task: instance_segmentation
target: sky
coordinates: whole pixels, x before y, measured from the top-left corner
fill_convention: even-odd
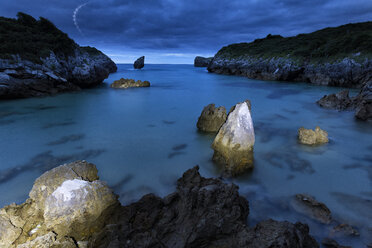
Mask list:
[[[0,16],[15,18],[18,12],[24,12],[37,18],[41,16],[50,20],[60,29],[65,32],[80,45],[94,46],[109,56],[117,63],[131,63],[140,56],[146,55],[146,63],[171,64],[192,64],[195,56],[212,56],[222,47],[232,43],[249,42],[257,38],[262,38],[269,34],[279,34],[283,36],[292,36],[301,33],[306,33],[331,26],[337,26],[349,23],[372,21],[372,0],[199,0],[48,0],[0,0]]]

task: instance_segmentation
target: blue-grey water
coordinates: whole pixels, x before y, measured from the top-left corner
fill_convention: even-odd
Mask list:
[[[273,82],[253,80],[242,77],[209,74],[205,68],[195,68],[191,65],[148,65],[142,70],[133,70],[131,65],[119,65],[118,72],[110,75],[103,85],[97,88],[49,97],[7,101],[0,102],[0,207],[14,202],[19,203],[26,199],[34,180],[45,171],[58,165],[79,159],[84,159],[97,165],[100,177],[113,187],[124,205],[137,200],[143,195],[150,192],[163,196],[174,191],[176,179],[187,169],[199,164],[203,176],[220,176],[220,170],[210,161],[214,150],[210,148],[214,135],[199,133],[196,128],[196,122],[204,106],[211,103],[229,108],[239,102],[250,99],[252,103],[252,115],[256,131],[255,158],[255,168],[251,173],[233,180],[240,188],[240,193],[250,201],[249,225],[268,218],[280,220],[301,221],[310,224],[311,233],[319,239],[328,235],[329,228],[317,224],[306,217],[295,213],[290,206],[291,196],[298,193],[308,193],[328,206],[337,221],[354,225],[361,231],[362,238],[344,240],[344,244],[360,245],[368,243],[372,232],[372,123],[356,121],[352,112],[341,112],[319,108],[315,102],[326,94],[337,92],[341,89],[298,83]],[[319,147],[307,147],[297,143],[297,131],[299,127],[314,128],[318,125],[329,133],[330,143]],[[122,90],[112,89],[108,85],[120,77],[151,81],[152,87]]]

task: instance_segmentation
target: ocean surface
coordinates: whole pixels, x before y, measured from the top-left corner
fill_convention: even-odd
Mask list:
[[[224,179],[239,185],[241,195],[245,196],[250,203],[249,225],[253,225],[259,221],[270,218],[278,220],[301,221],[309,224],[311,233],[319,240],[327,235],[334,223],[329,226],[320,225],[303,215],[296,213],[291,206],[291,200],[296,193],[308,193],[329,207],[335,220],[340,223],[347,223],[357,227],[361,234],[360,238],[343,240],[343,244],[350,244],[358,247],[371,242],[372,232],[372,124],[355,120],[354,113],[322,109],[314,103],[324,95],[340,91],[342,89],[301,83],[273,82],[247,79],[243,77],[219,75],[208,73],[205,68],[195,68],[191,65],[146,65],[143,70],[133,70],[131,65],[118,65],[118,72],[110,75],[101,87],[51,97],[4,101],[0,101],[0,208],[13,202],[20,203],[26,199],[35,179],[45,171],[58,165],[80,159],[84,159],[97,165],[100,178],[108,183],[120,197],[122,203],[127,204],[137,200],[146,193],[153,193],[164,196],[174,191],[177,179],[189,168],[199,164],[202,176],[215,177],[221,176],[221,171],[211,160],[213,151],[210,147],[215,135],[198,133],[196,122],[204,106],[213,103],[224,106],[228,109],[237,103],[249,99],[252,104],[252,115],[256,136],[256,143],[254,149],[255,167],[252,172],[235,179]],[[297,130],[302,126],[313,129],[318,125],[329,133],[330,143],[319,147],[309,147],[297,143]],[[109,88],[109,84],[122,77],[151,81],[151,87],[122,90]]]

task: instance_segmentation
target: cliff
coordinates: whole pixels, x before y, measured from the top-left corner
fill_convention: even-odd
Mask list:
[[[18,19],[13,19],[0,17],[0,99],[7,99],[49,95],[61,92],[77,90],[98,85],[111,73],[117,70],[115,63],[108,57],[97,49],[90,47],[81,47],[46,19],[41,17],[37,20],[30,16],[22,13],[18,13]]]
[[[295,81],[307,82],[322,85],[349,87],[360,87],[372,79],[372,21],[363,23],[349,24],[334,28],[328,28],[307,34],[300,34],[294,37],[283,37],[279,35],[269,35],[263,39],[258,39],[250,43],[233,44],[222,48],[215,56],[208,68],[209,71],[222,74],[241,75],[251,78],[264,80]]]

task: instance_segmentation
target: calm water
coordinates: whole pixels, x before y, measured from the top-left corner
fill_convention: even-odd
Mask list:
[[[339,112],[320,108],[314,103],[325,94],[337,92],[339,88],[321,87],[298,83],[266,82],[239,77],[210,74],[203,68],[195,68],[190,65],[147,65],[143,71],[133,71],[131,65],[119,65],[118,72],[111,75],[102,87],[51,97],[0,102],[0,207],[13,202],[23,202],[31,188],[34,180],[45,171],[57,165],[79,159],[85,159],[97,165],[101,179],[107,181],[115,190],[124,204],[134,201],[144,194],[152,192],[162,196],[175,191],[175,181],[186,170],[198,164],[203,176],[220,176],[220,171],[211,161],[213,151],[210,146],[215,136],[199,133],[196,128],[196,122],[204,106],[212,102],[228,108],[248,98],[252,103],[252,113],[256,134],[255,155],[255,168],[252,173],[233,180],[240,188],[240,192],[250,200],[251,211],[249,219],[250,225],[269,217],[280,220],[303,221],[311,224],[311,233],[319,238],[327,235],[328,229],[313,222],[305,217],[292,211],[289,203],[292,195],[299,193],[311,194],[328,206],[337,220],[358,226],[362,239],[343,241],[358,246],[368,241],[368,235],[372,236],[372,124],[355,121],[352,112]],[[299,127],[313,128],[317,125],[328,131],[331,143],[320,147],[307,147],[297,144],[297,131]],[[151,81],[152,86],[148,88],[117,90],[109,88],[109,83],[122,77]]]

